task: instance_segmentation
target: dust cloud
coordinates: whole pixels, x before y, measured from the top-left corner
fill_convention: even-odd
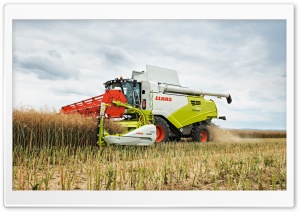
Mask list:
[[[241,140],[241,138],[237,135],[233,133],[226,129],[223,129],[213,125],[209,127],[210,134],[210,138],[212,142],[240,142]]]

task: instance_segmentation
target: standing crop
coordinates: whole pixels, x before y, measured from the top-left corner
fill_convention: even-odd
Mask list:
[[[286,190],[286,138],[280,138],[240,138],[236,137],[233,141],[222,142],[222,137],[218,138],[218,142],[209,142],[205,144],[194,142],[168,142],[147,147],[135,146],[112,146],[100,147],[95,145],[97,131],[96,120],[76,115],[59,114],[55,112],[28,110],[13,110],[13,190],[20,190]]]

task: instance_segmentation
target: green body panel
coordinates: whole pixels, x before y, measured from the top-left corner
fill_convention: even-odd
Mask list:
[[[110,134],[105,130],[103,126],[104,126],[104,116],[102,116],[100,117],[99,128],[99,135],[97,143],[100,146],[102,146],[106,144],[107,143],[103,140],[103,136],[104,137]]]
[[[126,114],[134,114],[136,113],[140,115],[141,116],[137,116],[135,120],[134,118],[135,121],[143,122],[145,123],[143,124],[148,124],[149,121],[152,125],[154,122],[154,114],[153,116],[152,111],[148,110],[141,110],[137,108],[130,108],[129,110],[128,108]],[[126,120],[122,121],[120,122],[126,122]],[[144,121],[143,120],[144,118]]]
[[[211,100],[206,100],[202,97],[192,96],[194,97],[187,97],[188,99],[188,103],[186,106],[182,107],[173,113],[168,117],[167,117],[170,122],[178,129],[185,126],[198,122],[204,121],[208,119],[216,118],[218,117],[216,104]]]
[[[123,121],[118,121],[119,124],[126,128],[137,128],[140,124],[141,123],[137,121],[125,120],[121,120]]]

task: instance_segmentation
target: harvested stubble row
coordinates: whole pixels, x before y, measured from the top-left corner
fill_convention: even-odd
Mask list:
[[[214,142],[203,144],[188,142],[167,143],[145,147],[115,146],[99,147],[95,145],[96,129],[96,121],[76,115],[65,115],[47,111],[23,110],[13,110],[13,190],[286,190],[286,138],[258,139],[242,142],[238,141],[230,142]]]
[[[169,143],[147,147],[121,146],[95,147],[59,147],[43,148],[36,151],[31,151],[21,146],[16,146],[13,153],[13,190],[20,190],[146,190],[286,190],[286,146],[285,139],[267,139],[262,141],[252,142],[226,143],[210,143],[204,144],[185,142]]]

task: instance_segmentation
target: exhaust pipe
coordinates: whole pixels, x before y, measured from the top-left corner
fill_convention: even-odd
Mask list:
[[[177,86],[162,84],[160,84],[159,87],[159,91],[165,93],[165,92],[176,93],[184,94],[197,95],[205,95],[209,96],[224,97],[226,98],[228,104],[230,104],[232,101],[231,95],[230,94],[218,93],[205,91],[192,89]]]

